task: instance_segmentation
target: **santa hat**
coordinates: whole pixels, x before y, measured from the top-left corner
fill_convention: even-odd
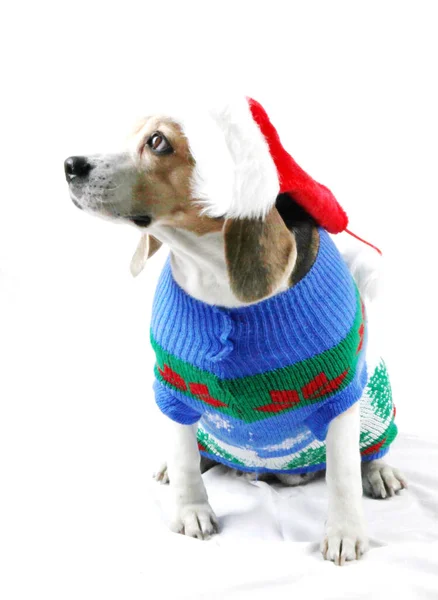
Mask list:
[[[316,181],[300,167],[282,145],[278,134],[263,107],[256,101],[250,98],[241,98],[209,109],[210,123],[197,112],[197,132],[187,122],[183,124],[196,165],[194,186],[195,192],[204,206],[206,214],[217,217],[250,218],[264,217],[274,205],[279,193],[287,193],[321,226],[331,233],[338,233],[347,229],[348,217],[329,189]]]

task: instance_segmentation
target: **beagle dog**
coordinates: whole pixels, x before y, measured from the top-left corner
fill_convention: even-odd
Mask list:
[[[240,218],[236,206],[229,203],[224,209],[209,210],[209,201],[213,195],[224,197],[230,192],[229,182],[235,177],[236,161],[228,155],[242,151],[234,145],[235,126],[227,127],[221,158],[214,156],[204,171],[206,157],[191,137],[190,129],[180,117],[169,114],[156,114],[141,120],[133,130],[126,149],[119,153],[69,157],[65,162],[65,172],[71,199],[77,207],[91,214],[134,225],[142,234],[131,263],[132,275],[139,275],[148,259],[164,244],[170,249],[170,266],[174,281],[189,296],[208,305],[232,309],[254,305],[284,292],[305,279],[315,262],[320,242],[320,230],[312,217],[287,194],[278,193],[275,202],[262,216],[251,214],[251,206],[245,218]],[[360,401],[355,403],[330,421],[326,437],[326,479],[329,493],[328,514],[321,548],[324,558],[340,565],[361,556],[368,546],[362,503],[362,491],[379,499],[391,496],[407,486],[403,475],[380,458],[361,463],[359,452],[360,418]],[[166,423],[169,429],[167,462],[155,477],[163,482],[170,481],[174,506],[172,530],[205,540],[218,529],[217,519],[209,503],[201,472],[208,460],[201,461],[197,440],[197,424],[181,424],[168,419]],[[357,253],[347,256],[349,264],[354,266],[354,275],[365,297],[369,292],[370,271],[367,256]],[[284,484],[295,485],[309,481],[314,474],[277,474]],[[263,185],[265,173],[259,164],[253,175],[257,186]],[[211,137],[222,135],[223,130],[211,128]],[[201,126],[209,136],[209,125]]]

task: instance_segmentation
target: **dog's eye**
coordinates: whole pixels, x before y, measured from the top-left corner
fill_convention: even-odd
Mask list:
[[[154,152],[158,154],[167,154],[173,152],[173,148],[172,147],[166,138],[161,132],[156,132],[148,139],[147,144],[151,149]]]

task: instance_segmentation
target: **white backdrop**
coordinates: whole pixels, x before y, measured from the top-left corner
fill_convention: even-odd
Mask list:
[[[191,570],[181,538],[170,546],[149,492],[149,474],[165,447],[151,391],[153,358],[147,339],[153,289],[166,252],[161,251],[138,281],[129,275],[129,262],[138,238],[133,227],[117,227],[82,214],[69,200],[62,162],[70,154],[106,149],[154,96],[178,97],[194,90],[237,89],[262,101],[281,133],[284,144],[307,171],[332,189],[349,214],[351,229],[383,248],[386,264],[385,293],[386,359],[391,372],[400,430],[424,441],[437,439],[436,341],[438,330],[435,317],[438,126],[436,3],[432,1],[304,2],[143,2],[134,3],[61,2],[15,3],[2,20],[3,96],[0,116],[2,169],[0,236],[1,474],[1,578],[7,589],[4,599],[37,597],[55,598],[141,598],[153,582],[159,589],[152,597],[196,597],[178,585],[161,560],[170,555],[178,564],[179,580]],[[217,556],[211,570],[224,567]]]

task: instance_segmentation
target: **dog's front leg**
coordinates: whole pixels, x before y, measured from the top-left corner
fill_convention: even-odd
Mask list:
[[[359,401],[349,409],[337,417],[330,423],[326,441],[327,461],[326,477],[328,489],[328,515],[325,531],[325,536],[321,546],[321,550],[325,559],[333,561],[338,565],[343,565],[346,560],[353,560],[360,557],[367,549],[368,544],[365,529],[362,500],[361,461],[359,449],[360,421]]]
[[[200,539],[207,539],[218,530],[217,519],[209,503],[207,494],[200,470],[200,455],[198,450],[196,433],[198,425],[183,425],[170,421],[169,452],[167,467],[174,504],[174,512],[171,529],[176,532]]]

